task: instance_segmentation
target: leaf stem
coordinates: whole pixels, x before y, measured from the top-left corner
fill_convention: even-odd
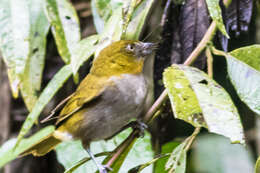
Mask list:
[[[227,53],[223,51],[217,49],[213,46],[210,47],[212,53],[219,56],[227,56]]]
[[[195,128],[195,129],[191,136],[186,139],[187,141],[187,143],[184,149],[184,150],[188,151],[189,150],[191,146],[194,141],[194,140],[199,133],[201,129],[202,128],[199,127]]]
[[[206,48],[207,63],[207,68],[208,76],[211,78],[213,78],[213,57],[211,53],[211,51],[209,47]]]

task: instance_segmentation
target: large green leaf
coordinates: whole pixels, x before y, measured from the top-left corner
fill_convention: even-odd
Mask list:
[[[228,67],[228,74],[232,83],[234,86],[238,94],[242,101],[246,103],[249,107],[251,109],[259,115],[260,115],[260,60],[260,45],[252,45],[254,46],[250,46],[237,49],[231,52],[229,53],[231,54],[226,54],[226,58]]]
[[[193,169],[189,172],[204,173],[253,173],[254,165],[254,160],[252,152],[247,148],[243,146],[235,144],[230,144],[229,140],[221,136],[213,134],[206,134],[197,137],[195,143],[194,141],[193,149],[190,156]]]
[[[97,169],[95,165],[92,160],[88,161],[87,163],[83,162],[78,163],[81,159],[88,157],[88,155],[82,146],[80,141],[73,141],[69,142],[65,142],[59,145],[56,149],[57,154],[59,162],[62,163],[68,173],[72,172],[75,173],[85,173],[87,169],[90,172],[95,172]],[[139,138],[135,144],[133,148],[129,153],[120,170],[124,170],[125,172],[131,168],[141,163],[145,163],[153,158],[153,154],[152,147],[150,142],[151,138],[149,134],[145,133],[145,138]],[[94,153],[98,153],[106,151],[111,151],[115,149],[117,145],[121,143],[129,135],[131,130],[124,131],[113,138],[107,142],[103,141],[95,142],[91,143],[91,151]],[[152,171],[152,167],[147,168],[143,171],[149,173]],[[96,158],[100,164],[104,158],[104,156]],[[113,168],[116,172],[117,168]],[[76,169],[73,169],[75,165]]]
[[[18,97],[19,87],[21,81],[21,77],[25,69],[27,59],[30,53],[29,49],[30,39],[29,41],[30,31],[30,22],[29,18],[30,16],[28,6],[26,0],[1,0],[0,3],[0,46],[3,57],[6,64],[8,68],[8,76],[10,81],[12,92],[14,97]]]
[[[244,143],[244,137],[243,130],[237,110],[230,97],[226,91],[218,84],[206,74],[198,69],[192,67],[181,65],[174,65],[166,69],[163,75],[163,80],[171,102],[172,108],[174,112],[175,117],[181,119],[190,123],[196,127],[207,127],[209,130],[211,132],[223,135],[229,138],[234,143]]]
[[[24,0],[19,1],[15,0],[8,1],[2,0],[0,2],[0,9],[1,13],[0,18],[0,45],[3,56],[6,63],[8,67],[8,74],[14,96],[17,97],[19,88],[17,87],[21,87],[22,94],[27,107],[31,112],[31,110],[37,99],[37,93],[40,89],[42,73],[44,67],[44,63],[46,39],[46,35],[49,28],[49,24],[43,12],[43,0],[32,1],[32,0],[28,2]]]
[[[17,145],[18,145],[21,140],[28,132],[33,125],[37,120],[40,114],[44,107],[48,104],[51,99],[55,94],[63,85],[70,76],[72,73],[71,68],[68,64],[61,69],[59,70],[48,84],[41,94],[30,114],[27,117],[23,124],[18,136]]]
[[[222,15],[220,6],[219,5],[219,0],[206,0],[209,12],[212,19],[216,22],[217,26],[222,33],[224,35],[228,38],[229,38],[228,33],[226,31],[225,27],[223,23]]]
[[[70,59],[71,57],[74,45],[75,44],[80,40],[80,29],[78,17],[76,12],[74,8],[70,3],[68,0],[45,0],[45,8],[46,14],[50,23],[51,23],[52,28],[52,32],[54,36],[57,46],[59,53],[64,61],[66,63],[70,63]]]
[[[32,146],[37,143],[43,138],[44,138],[53,132],[55,128],[54,126],[47,126],[32,136],[26,139],[21,140],[20,144],[19,145],[16,149],[14,149],[17,139],[15,138],[9,140],[2,145],[0,149],[0,168],[2,167],[9,162],[13,160],[19,156],[19,154],[23,153],[24,151],[28,149]]]
[[[97,42],[99,38],[99,35],[94,35],[89,37],[88,37],[82,40],[75,45],[71,59],[71,67],[74,74],[76,74],[80,66],[94,53],[97,46],[96,45]]]
[[[22,76],[21,87],[21,92],[24,100],[29,111],[31,111],[34,105],[38,98],[38,92],[40,91],[41,87],[42,74],[44,66],[45,56],[46,40],[46,36],[48,32],[49,28],[49,24],[47,19],[45,16],[43,9],[43,0],[30,0],[28,3],[29,9],[30,21],[30,25],[29,46],[29,55],[26,64],[24,72]]]

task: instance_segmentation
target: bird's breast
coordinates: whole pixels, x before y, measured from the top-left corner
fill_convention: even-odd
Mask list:
[[[96,103],[87,109],[84,116],[84,120],[81,126],[82,131],[80,136],[84,138],[83,140],[90,141],[96,140],[105,139],[113,135],[133,119],[139,117],[143,109],[145,100],[147,93],[147,85],[143,75],[138,75],[124,74],[120,76],[113,76],[109,79],[114,84],[105,89],[100,98],[97,99]]]

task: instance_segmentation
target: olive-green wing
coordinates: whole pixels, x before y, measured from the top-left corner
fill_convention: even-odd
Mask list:
[[[80,109],[82,108],[82,106],[91,101],[102,95],[106,88],[109,84],[109,82],[107,78],[103,78],[94,76],[89,74],[81,83],[74,94],[73,95],[68,101],[60,113],[58,117],[58,119],[56,123],[57,124],[67,118],[71,115],[72,115]]]

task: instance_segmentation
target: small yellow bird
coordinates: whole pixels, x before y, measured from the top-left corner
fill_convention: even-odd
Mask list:
[[[143,69],[146,57],[152,54],[154,49],[156,48],[156,44],[152,43],[146,43],[138,41],[130,41],[123,40],[112,43],[102,50],[94,62],[90,71],[90,72],[80,84],[75,92],[71,95],[63,109],[61,111],[56,122],[57,128],[52,134],[23,153],[28,154],[32,154],[35,156],[40,156],[44,155],[56,147],[56,145],[65,140],[72,139],[80,139],[82,142],[84,147],[97,165],[100,172],[105,173],[107,172],[106,168],[95,161],[94,157],[90,151],[89,146],[90,142],[98,140],[107,139],[116,134],[128,124],[131,119],[139,117],[143,109],[147,93],[147,84],[143,73]]]

